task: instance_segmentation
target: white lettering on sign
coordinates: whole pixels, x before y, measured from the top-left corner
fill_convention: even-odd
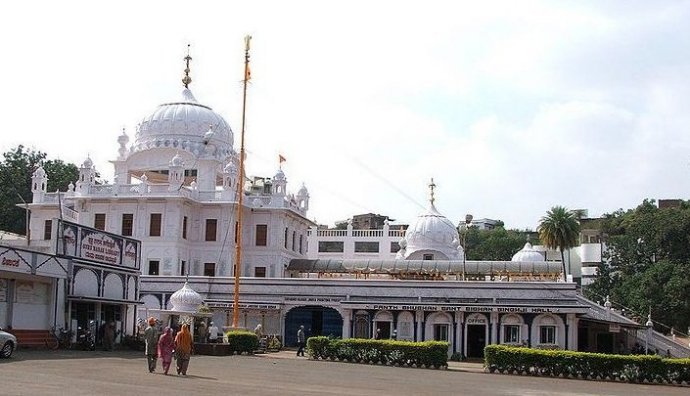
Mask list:
[[[486,319],[484,318],[470,318],[472,319],[467,319],[467,324],[486,324]]]

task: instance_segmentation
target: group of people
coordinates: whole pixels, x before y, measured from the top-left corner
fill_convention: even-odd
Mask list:
[[[193,345],[192,335],[187,324],[183,324],[180,331],[173,337],[173,332],[170,327],[166,327],[160,337],[156,328],[156,319],[152,317],[148,319],[148,327],[144,330],[145,347],[145,353],[147,357],[148,368],[150,373],[155,372],[158,356],[161,360],[164,374],[167,375],[174,356],[176,360],[176,368],[177,374],[186,376]]]

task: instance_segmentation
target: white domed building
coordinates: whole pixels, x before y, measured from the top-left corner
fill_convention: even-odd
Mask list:
[[[139,240],[142,244],[138,269],[143,277],[153,277],[156,282],[172,282],[163,289],[178,289],[184,276],[210,283],[216,277],[234,277],[238,190],[240,177],[248,177],[239,174],[239,154],[235,147],[233,131],[224,117],[196,98],[190,88],[188,57],[180,96],[158,106],[138,123],[133,143],[124,129],[117,139],[117,156],[113,161],[114,175],[112,184],[97,184],[93,161],[88,156],[79,168],[79,179],[59,196],[46,191],[47,176],[41,169],[34,173],[34,191],[31,220],[32,246],[48,249],[51,241],[40,239],[60,216],[60,204],[70,220],[81,225]],[[303,184],[296,196],[288,191],[288,178],[281,168],[273,178],[255,178],[245,184],[242,212],[242,260],[240,268],[242,276],[277,278],[284,277],[284,269],[291,259],[305,257],[307,229],[314,224],[307,217],[309,194]],[[89,284],[88,304],[71,304],[76,316],[86,318],[88,311],[106,320],[121,321],[127,310],[123,305],[103,295],[103,289]],[[170,309],[174,303],[171,293],[151,290],[140,294],[144,309]],[[131,288],[132,295],[139,295],[138,282],[132,286],[124,285],[119,294],[125,295]],[[92,277],[74,275],[76,289],[82,288],[78,281]],[[225,322],[225,312],[219,312],[218,323]]]
[[[457,230],[453,224],[435,208],[433,198],[432,198],[429,209],[417,217],[416,221],[408,227],[403,238],[399,242],[400,249],[396,255],[396,259],[417,260],[462,260],[464,253],[459,241],[459,235]]]

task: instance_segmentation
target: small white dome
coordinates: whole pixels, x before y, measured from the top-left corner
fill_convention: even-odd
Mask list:
[[[82,168],[86,168],[89,169],[93,167],[93,161],[89,158],[91,157],[87,157],[83,163],[82,166]]]
[[[285,180],[285,177],[286,179],[284,172],[281,170],[283,169],[279,169],[273,178],[273,180]]]
[[[527,242],[522,249],[515,254],[512,258],[512,262],[541,262],[545,261],[545,257],[530,244],[532,243]]]
[[[40,166],[34,171],[33,176],[33,177],[38,178],[42,178],[46,176],[46,173],[42,166]]]
[[[308,191],[306,187],[303,182],[301,187],[298,191],[297,196],[307,196],[309,195]]]
[[[183,161],[178,152],[176,154],[172,159],[170,162],[170,167],[182,167],[183,165]]]
[[[182,288],[173,293],[170,299],[173,311],[192,312],[197,312],[198,308],[204,301],[200,294],[195,291],[185,282]]]

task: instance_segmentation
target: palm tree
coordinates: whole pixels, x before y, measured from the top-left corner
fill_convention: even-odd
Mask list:
[[[564,251],[578,245],[580,225],[575,213],[562,206],[554,206],[541,218],[540,223],[537,229],[541,242],[548,248],[560,250],[562,262],[562,268],[564,281],[567,281],[564,255]]]

